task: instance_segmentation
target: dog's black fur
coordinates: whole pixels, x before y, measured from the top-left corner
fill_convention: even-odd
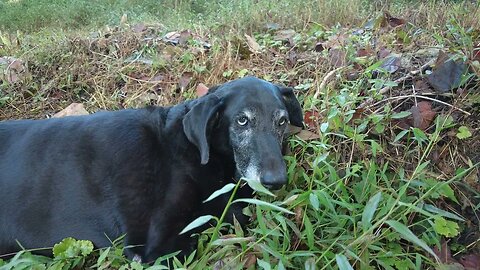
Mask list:
[[[253,77],[247,77],[215,87],[206,96],[171,107],[158,107],[94,113],[90,115],[41,120],[21,120],[0,122],[0,255],[19,251],[18,243],[27,248],[49,247],[67,237],[91,240],[98,248],[111,245],[108,238],[115,239],[125,234],[125,245],[142,245],[130,250],[129,256],[138,255],[145,261],[151,261],[161,255],[178,250],[190,251],[194,243],[188,234],[179,235],[180,230],[200,215],[211,214],[219,216],[225,206],[228,194],[207,203],[202,203],[212,192],[239,177],[254,176],[265,185],[276,188],[286,183],[286,170],[281,151],[281,142],[285,131],[284,118],[288,117],[292,125],[302,126],[302,114],[300,106],[291,89],[277,86]],[[243,224],[247,219],[241,212],[241,207],[233,205],[229,218],[235,215]],[[243,109],[248,109],[249,115],[245,116]],[[247,190],[243,196],[252,196]]]

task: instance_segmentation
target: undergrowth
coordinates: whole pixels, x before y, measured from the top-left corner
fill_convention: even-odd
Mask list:
[[[210,86],[247,75],[254,75],[269,81],[293,86],[304,108],[306,129],[289,138],[286,158],[290,183],[272,196],[256,186],[257,196],[245,210],[252,220],[246,231],[237,224],[224,224],[221,217],[202,217],[192,222],[191,228],[212,220],[217,225],[199,235],[198,249],[185,259],[172,254],[160,258],[152,265],[129,261],[122,254],[122,239],[113,240],[111,248],[95,249],[88,239],[66,239],[53,248],[53,258],[32,255],[33,250],[25,250],[8,259],[0,259],[0,269],[165,269],[172,268],[199,269],[469,269],[459,263],[464,256],[478,256],[480,189],[478,181],[480,100],[478,90],[479,60],[478,5],[466,2],[435,1],[422,4],[406,2],[395,4],[384,1],[310,1],[305,3],[258,1],[259,9],[252,8],[253,2],[245,1],[235,5],[220,1],[166,1],[163,6],[176,6],[175,20],[162,12],[156,1],[145,1],[144,9],[133,9],[134,2],[92,1],[91,8],[83,9],[84,1],[56,2],[69,12],[78,5],[78,15],[58,24],[48,16],[36,26],[47,27],[39,32],[28,34],[6,30],[33,30],[30,17],[51,6],[45,1],[3,1],[0,6],[8,12],[0,16],[4,32],[0,33],[0,55],[12,57],[3,62],[13,66],[12,58],[17,60],[15,68],[3,69],[0,87],[0,119],[49,117],[72,102],[82,102],[88,111],[174,104],[196,96],[196,87],[201,83]],[[440,51],[448,52],[450,58],[460,59],[468,66],[453,89],[439,94],[426,82],[435,65],[440,66]],[[111,25],[87,34],[57,32],[54,27],[94,27],[107,23]],[[407,21],[382,12],[366,14],[379,8],[387,9]],[[192,29],[165,36],[174,26]],[[262,8],[270,8],[273,17],[265,17]],[[246,182],[241,181],[224,189],[229,191]],[[27,11],[25,19],[15,15],[21,10]],[[192,20],[198,20],[202,26],[192,27]],[[125,11],[129,18],[119,20]],[[209,33],[206,24],[214,29]],[[93,16],[99,17],[85,24]]]

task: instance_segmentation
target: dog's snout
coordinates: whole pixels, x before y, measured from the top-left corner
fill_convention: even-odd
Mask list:
[[[273,190],[277,190],[281,188],[282,186],[286,184],[287,180],[287,178],[286,174],[282,173],[274,173],[270,171],[266,171],[262,176],[261,179],[261,183],[269,189]]]

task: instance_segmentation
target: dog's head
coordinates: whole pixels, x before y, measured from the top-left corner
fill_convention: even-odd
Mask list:
[[[189,141],[199,149],[202,164],[207,164],[211,153],[217,153],[232,156],[235,163],[237,178],[243,177],[257,181],[270,188],[275,189],[279,188],[287,182],[286,168],[281,151],[281,146],[288,124],[303,127],[303,117],[300,105],[291,88],[281,87],[254,77],[247,77],[223,84],[210,89],[209,93],[195,101],[193,106],[183,120],[184,131]]]

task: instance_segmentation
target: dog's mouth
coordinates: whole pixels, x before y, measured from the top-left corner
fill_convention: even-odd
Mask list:
[[[280,189],[285,185],[283,184],[266,184],[262,183],[263,186],[270,190],[275,191]]]

